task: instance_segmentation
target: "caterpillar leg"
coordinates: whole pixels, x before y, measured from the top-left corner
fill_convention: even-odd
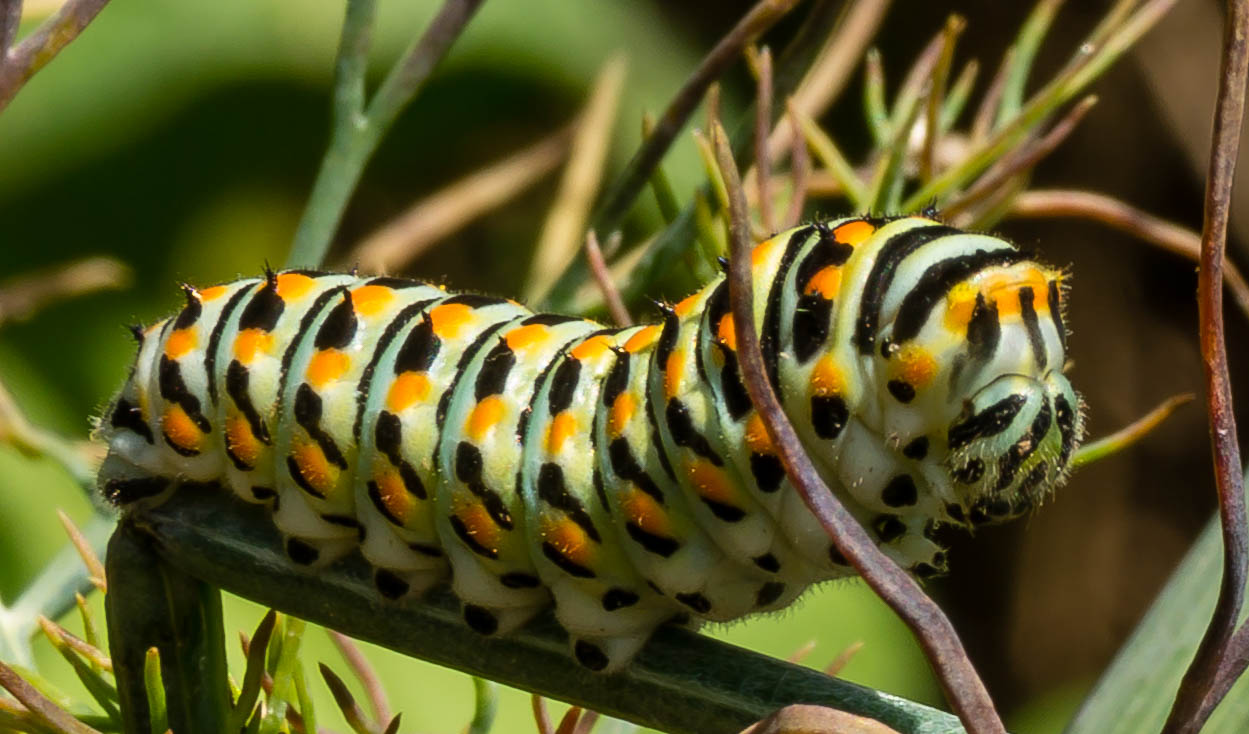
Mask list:
[[[625,667],[648,640],[653,628],[630,635],[598,638],[578,637],[570,638],[570,645],[574,657],[580,665],[597,673],[613,673]]]
[[[359,542],[358,525],[333,522],[317,514],[299,494],[297,490],[287,490],[280,494],[273,506],[273,517],[275,524],[286,538],[284,545],[291,560],[302,566],[323,567],[347,554],[357,547]]]

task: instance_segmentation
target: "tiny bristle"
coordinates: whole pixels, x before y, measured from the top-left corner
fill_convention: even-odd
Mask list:
[[[726,274],[729,272],[729,268],[730,264],[728,258],[723,256],[717,256],[717,262],[721,270]]]
[[[272,289],[276,289],[277,285],[277,274],[271,267],[266,259],[264,266],[264,271],[266,286]]]
[[[179,286],[182,290],[186,299],[188,305],[198,302],[200,299],[199,293],[192,285],[185,283],[180,283]]]
[[[137,343],[141,345],[144,343],[145,337],[145,331],[144,327],[138,324],[128,324],[127,328]]]

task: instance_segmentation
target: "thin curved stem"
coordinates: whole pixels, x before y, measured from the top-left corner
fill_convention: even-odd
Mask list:
[[[21,1],[4,0],[0,11],[0,112],[4,109],[26,82],[53,59],[66,46],[73,41],[107,4],[109,0],[69,0],[51,17],[15,46],[10,47],[20,21]]]
[[[1249,77],[1249,0],[1228,0],[1224,31],[1222,65],[1212,136],[1203,222],[1202,250],[1198,281],[1199,331],[1210,420],[1210,432],[1223,540],[1223,572],[1218,599],[1208,628],[1183,679],[1163,731],[1172,734],[1186,734],[1198,732],[1218,701],[1211,699],[1219,669],[1233,635],[1242,603],[1249,563],[1249,538],[1246,530],[1245,499],[1224,332],[1222,300],[1223,265],[1230,212],[1230,201],[1244,110],[1246,81]]]
[[[348,204],[365,167],[381,140],[401,111],[414,98],[484,0],[447,0],[426,29],[395,65],[366,107],[364,81],[376,0],[349,0],[341,38],[335,76],[333,123],[330,142],[299,225],[287,263],[288,267],[317,267],[323,262]]]

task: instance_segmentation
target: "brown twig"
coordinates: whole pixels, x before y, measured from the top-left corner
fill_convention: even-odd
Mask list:
[[[573,730],[572,734],[589,734],[602,715],[596,710],[584,710],[579,718]]]
[[[1198,280],[1199,334],[1205,376],[1213,459],[1223,541],[1223,573],[1218,597],[1210,623],[1184,676],[1163,731],[1169,734],[1198,733],[1218,701],[1212,699],[1220,664],[1232,638],[1243,600],[1249,557],[1242,470],[1228,368],[1222,308],[1222,274],[1232,190],[1245,102],[1245,88],[1249,70],[1249,0],[1229,0],[1225,19],[1221,71],[1211,143],[1203,219],[1202,250]]]
[[[22,0],[0,0],[0,63],[4,60],[10,47],[15,39],[20,24],[23,7]]]
[[[806,143],[800,131],[800,123],[791,115],[788,119],[792,130],[791,177],[792,182],[790,203],[782,224],[783,229],[795,226],[801,218],[807,194],[811,167]]]
[[[364,272],[377,273],[394,272],[404,267],[441,239],[455,232],[477,217],[507,202],[554,170],[567,154],[572,127],[565,127],[552,135],[466,176],[423,199],[361,241],[342,260],[349,265],[358,265]]]
[[[987,171],[961,196],[945,207],[943,214],[948,218],[964,211],[1002,189],[1007,181],[1022,173],[1029,171],[1059,146],[1073,131],[1098,99],[1091,94],[1079,102],[1056,124],[1042,137],[1021,147],[1005,157]]]
[[[343,680],[331,669],[323,663],[319,663],[319,669],[333,697],[345,720],[352,729],[360,734],[366,734],[374,730]]]
[[[349,637],[336,631],[327,629],[327,633],[344,659],[364,688],[374,715],[374,719],[378,722],[389,721],[392,717],[384,688],[374,669],[355,642]]]
[[[43,615],[37,616],[37,622],[43,632],[54,645],[58,640],[103,671],[112,672],[113,666],[111,659],[104,652],[75,635]]]
[[[924,181],[930,180],[933,174],[935,152],[938,140],[941,136],[940,123],[940,113],[944,100],[957,37],[962,29],[947,23],[939,58],[932,71],[925,108],[925,121],[923,145],[920,157],[920,178]]]
[[[0,686],[6,690],[34,716],[42,723],[64,734],[98,734],[97,730],[79,721],[40,693],[6,664],[0,661]]]
[[[546,704],[545,698],[535,693],[531,695],[531,704],[535,721],[539,734],[554,734],[554,730],[552,726]]]
[[[1198,714],[1198,718],[1204,721],[1244,673],[1249,664],[1249,622],[1244,622],[1235,633],[1226,646],[1214,680]]]
[[[51,268],[43,271],[11,278],[0,284],[0,322],[24,320],[49,303],[107,289],[116,289],[126,286],[130,276],[130,269],[115,259],[105,257],[91,257]]]
[[[948,700],[971,734],[1004,734],[1005,730],[985,688],[971,664],[952,626],[941,610],[920,589],[915,581],[881,551],[862,527],[824,484],[779,402],[766,375],[754,319],[746,203],[739,176],[722,127],[715,130],[717,156],[730,193],[730,220],[731,248],[729,282],[731,304],[739,364],[751,401],[763,420],[772,443],[776,446],[788,477],[839,550],[871,586],[913,631],[937,672]]]
[[[824,671],[829,676],[837,676],[844,668],[864,646],[863,641],[855,641],[841,651],[825,666]]]
[[[837,21],[835,33],[829,36],[815,60],[790,97],[794,106],[811,117],[819,117],[838,96],[863,56],[864,50],[875,35],[891,2],[887,0],[857,0],[849,4]],[[801,132],[777,125],[768,139],[768,148],[773,159],[779,159],[795,138],[801,138]]]
[[[56,13],[15,46],[0,48],[0,108],[0,112],[4,109],[26,82],[54,58],[67,45],[74,40],[107,4],[109,0],[68,0]],[[13,9],[6,3],[0,24],[8,42],[16,32],[16,25],[11,25]],[[20,20],[20,1],[17,5],[17,15]]]
[[[875,720],[823,706],[808,704],[792,704],[781,709],[759,722],[744,730],[739,734],[805,734],[809,732],[835,732],[839,734],[899,734],[896,730]]]
[[[1107,195],[1091,192],[1070,190],[1031,190],[1018,195],[1012,203],[1009,215],[1024,218],[1078,217],[1100,222],[1125,232],[1159,248],[1197,262],[1201,254],[1201,238],[1199,234],[1188,229],[1153,216],[1142,210]],[[1224,279],[1242,313],[1249,319],[1249,283],[1235,265],[1229,261],[1224,264]]]
[[[633,321],[615,284],[607,265],[596,235],[593,230],[587,230],[585,241],[586,254],[591,273],[602,295],[609,312],[618,326],[627,326],[632,325]],[[611,239],[618,242],[620,236],[618,232],[614,232]]]
[[[624,55],[615,55],[606,62],[599,72],[575,129],[566,166],[554,201],[544,222],[526,283],[526,301],[536,302],[543,296],[580,248],[590,210],[598,193],[611,144],[611,133],[615,125],[616,113],[624,82],[626,66]]]
[[[591,219],[593,229],[600,233],[612,232],[616,229],[672,143],[698,105],[708,87],[740,56],[747,43],[762,34],[797,4],[797,0],[760,0],[712,49],[682,86],[660,118],[652,134],[647,138],[603,197],[602,203]]]
[[[105,569],[103,564],[91,546],[90,542],[67,514],[58,507],[57,514],[68,537],[80,556],[88,572],[88,579],[100,592],[107,593],[107,587]]]
[[[974,116],[969,137],[973,143],[979,143],[986,139],[993,128],[1001,98],[1004,92],[1008,72],[1013,67],[1014,48],[1008,48],[1001,60],[998,68],[988,87]]]
[[[766,141],[772,126],[773,95],[772,72],[772,59],[770,50],[765,46],[758,55],[758,70],[757,95],[755,113],[755,140]],[[768,145],[755,145],[755,163],[758,194],[758,210],[763,228],[770,233],[777,231],[773,211],[771,182],[772,159]]]

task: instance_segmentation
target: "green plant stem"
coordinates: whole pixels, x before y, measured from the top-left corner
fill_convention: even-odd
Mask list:
[[[493,726],[496,717],[498,704],[498,686],[493,682],[473,675],[474,696],[475,704],[473,717],[467,729],[467,734],[489,734]]]
[[[425,31],[409,48],[391,70],[366,107],[364,80],[372,25],[375,12],[375,0],[349,0],[341,38],[335,78],[333,123],[330,142],[296,233],[294,243],[286,264],[290,267],[317,267],[323,262],[350,199],[367,163],[398,115],[417,93],[484,0],[447,0]]]
[[[33,660],[29,640],[39,631],[38,618],[42,616],[55,620],[76,607],[76,594],[87,594],[93,587],[80,556],[72,544],[67,543],[9,608],[0,607],[0,658],[25,666],[31,666]],[[98,555],[104,550],[115,522],[115,518],[96,515],[82,532]]]
[[[225,730],[230,710],[221,609],[220,592],[213,586],[189,576],[166,563],[163,552],[158,552],[150,538],[137,529],[131,518],[124,518],[108,543],[107,568],[110,590],[105,598],[111,654],[125,734],[148,734],[152,722],[147,702],[145,667],[149,647],[159,649],[162,679],[166,690],[166,714],[169,727],[180,734],[219,734]]]
[[[817,0],[810,10],[799,32],[777,60],[774,76],[774,99],[785,99],[792,93],[817,57],[832,27],[836,25],[842,4],[833,0]],[[696,220],[692,202],[650,244],[621,291],[626,303],[635,300],[648,285],[671,268],[694,238]],[[583,257],[578,257],[563,272],[542,303],[536,306],[544,310],[572,311],[577,291],[590,276],[588,265]],[[753,107],[743,116],[746,121],[734,134],[734,153],[739,162],[753,157]],[[591,226],[600,232],[609,228],[602,225],[608,218],[597,215],[592,218]],[[657,137],[662,125],[645,144],[660,149],[660,157],[668,145],[648,142]],[[613,191],[624,184],[613,184],[604,200],[610,202],[616,195]],[[627,167],[620,181],[625,179],[632,167]],[[710,195],[710,188],[703,187],[704,196]],[[650,177],[648,168],[642,184]],[[627,202],[638,195],[635,190]],[[610,211],[605,203],[603,211]]]
[[[1109,34],[1104,45],[1093,47],[1090,55],[1081,54],[1070,67],[1048,84],[1020,109],[1019,114],[996,130],[958,165],[951,167],[932,179],[902,203],[901,211],[914,211],[946,192],[954,191],[999,159],[1022,140],[1036,124],[1079,93],[1161,19],[1177,0],[1152,0],[1143,5],[1119,27]]]
[[[721,643],[684,629],[663,627],[624,672],[610,676],[589,675],[572,660],[566,635],[549,614],[512,635],[484,638],[464,626],[458,600],[443,586],[418,601],[388,602],[376,593],[370,567],[356,555],[314,573],[293,566],[285,557],[281,539],[264,508],[240,503],[226,492],[185,488],[162,505],[134,518],[132,523],[158,541],[163,559],[178,569],[244,597],[393,650],[675,734],[738,731],[784,705],[799,702],[827,705],[882,721],[900,731],[916,734],[952,734],[962,729],[952,715]]]

